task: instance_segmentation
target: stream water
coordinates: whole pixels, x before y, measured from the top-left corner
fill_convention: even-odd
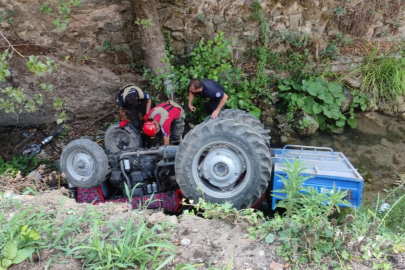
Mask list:
[[[334,134],[320,131],[310,137],[302,138],[293,138],[287,142],[290,144],[329,147],[335,151],[343,153],[364,178],[363,201],[374,200],[378,193],[382,194],[398,185],[401,181],[405,183],[405,121],[399,117],[386,116],[373,112],[362,114],[357,117],[358,125],[356,129],[347,128],[343,134]]]

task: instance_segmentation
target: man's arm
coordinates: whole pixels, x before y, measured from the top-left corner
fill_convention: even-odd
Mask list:
[[[151,99],[150,97],[147,101],[146,110],[146,114],[148,114],[151,108],[151,102],[152,104]]]
[[[216,119],[221,109],[222,109],[226,102],[228,98],[228,96],[225,92],[224,95],[222,99],[220,101],[217,107],[213,112],[211,115],[212,120],[213,119]]]
[[[188,106],[191,111],[195,112],[196,110],[197,109],[193,106],[192,105],[193,100],[194,98],[194,94],[191,92],[189,92],[188,102]]]
[[[126,114],[125,113],[125,109],[121,107],[120,106],[119,111],[120,119],[123,120],[127,120]]]
[[[163,138],[164,144],[165,145],[169,145],[170,139],[170,135],[168,135],[168,136]]]

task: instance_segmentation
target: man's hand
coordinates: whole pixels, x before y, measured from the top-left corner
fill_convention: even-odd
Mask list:
[[[220,111],[218,110],[214,110],[211,115],[212,120],[213,119],[216,119],[217,118]]]
[[[194,112],[196,111],[196,108],[190,104],[188,106],[191,111]]]
[[[129,124],[129,121],[127,120],[122,120],[120,123],[119,127],[122,129],[124,129],[127,124]]]

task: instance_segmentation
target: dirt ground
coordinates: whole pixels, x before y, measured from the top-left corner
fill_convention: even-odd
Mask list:
[[[195,215],[167,216],[158,210],[146,210],[142,213],[151,224],[164,221],[177,225],[168,240],[176,247],[176,255],[174,259],[165,269],[173,269],[181,263],[187,263],[205,265],[198,268],[203,270],[209,266],[224,270],[229,265],[233,269],[269,269],[272,262],[283,263],[282,259],[276,256],[276,246],[267,245],[263,241],[249,240],[248,234],[243,225],[232,225],[221,221],[204,219]],[[25,206],[36,205],[47,211],[59,209],[61,200],[65,197],[63,193],[66,189],[49,191],[33,196],[22,195],[18,198]],[[106,203],[93,206],[108,220],[117,219],[126,219],[134,213],[128,210],[128,205],[123,203]],[[34,255],[34,265],[27,261],[9,268],[11,270],[24,270],[28,269],[35,270],[44,269],[46,265],[52,256],[58,256],[58,252],[54,250],[42,250],[39,257]],[[59,257],[52,262],[49,269],[53,270],[72,269],[81,269],[80,261],[64,257]],[[82,215],[89,204],[78,204],[74,199],[66,198],[63,215],[75,214]],[[83,237],[90,234],[90,228],[83,228]],[[57,261],[64,262],[58,265]],[[64,220],[64,216],[58,218]]]

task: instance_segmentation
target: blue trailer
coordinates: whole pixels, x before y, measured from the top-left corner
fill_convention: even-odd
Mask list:
[[[273,190],[279,190],[283,188],[284,184],[282,177],[287,178],[285,170],[286,162],[292,162],[299,159],[305,168],[302,174],[310,178],[305,181],[303,186],[316,188],[320,192],[330,191],[334,189],[343,191],[347,191],[347,195],[345,199],[350,203],[350,207],[360,207],[362,199],[362,195],[364,179],[353,166],[345,155],[341,152],[335,152],[333,149],[324,147],[315,147],[295,145],[286,145],[283,149],[274,149],[273,166]],[[279,198],[272,197],[272,209],[274,209]],[[285,196],[285,194],[279,193],[274,193],[278,195]]]

